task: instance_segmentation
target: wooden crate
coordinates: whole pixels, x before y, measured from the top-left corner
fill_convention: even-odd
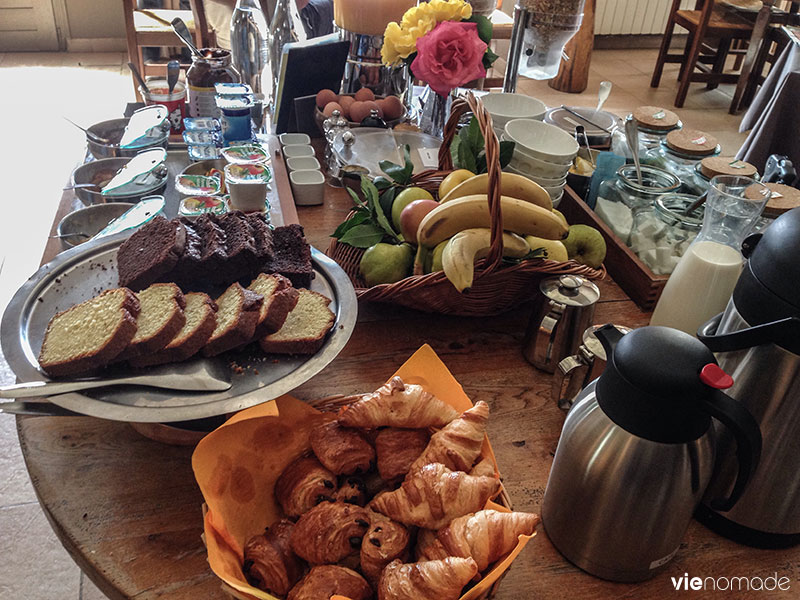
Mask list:
[[[594,212],[587,204],[576,195],[570,187],[566,187],[558,209],[566,218],[570,224],[585,224],[594,227],[600,231],[607,243],[607,255],[604,263],[608,272],[617,284],[644,310],[652,310],[657,302],[669,275],[656,275],[612,231]]]

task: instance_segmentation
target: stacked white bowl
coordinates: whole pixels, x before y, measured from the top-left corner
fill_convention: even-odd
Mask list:
[[[510,93],[489,93],[482,96],[481,100],[484,106],[491,115],[493,127],[499,139],[507,122],[516,119],[530,119],[542,121],[547,110],[546,105],[538,99],[520,94]]]
[[[506,122],[501,139],[515,142],[514,154],[506,170],[526,177],[542,186],[549,194],[555,206],[560,201],[566,182],[567,174],[578,151],[579,145],[569,134],[557,127],[537,120],[525,119],[516,119]]]

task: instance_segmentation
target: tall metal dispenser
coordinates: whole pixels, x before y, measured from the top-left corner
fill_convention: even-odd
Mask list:
[[[797,286],[800,279],[800,209],[793,209],[776,219],[763,234],[752,235],[745,240],[743,252],[747,260],[725,311],[700,327],[698,336],[717,356],[721,366],[733,376],[735,382],[728,392],[758,420],[764,440],[764,452],[751,484],[735,507],[724,513],[717,511],[708,499],[731,488],[736,463],[731,438],[724,429],[716,429],[715,434],[719,457],[707,495],[698,511],[698,518],[719,533],[740,542],[757,547],[787,547],[800,543],[800,378],[800,297]]]

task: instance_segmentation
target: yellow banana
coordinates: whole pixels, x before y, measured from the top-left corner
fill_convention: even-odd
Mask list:
[[[480,227],[491,227],[487,195],[479,194],[452,200],[435,208],[423,218],[418,228],[417,234],[419,243],[432,248],[442,241],[465,229]],[[503,196],[501,202],[504,229],[521,235],[532,235],[548,239],[564,239],[569,230],[552,211],[522,200]]]
[[[533,236],[525,236],[526,241],[532,250],[542,249],[544,251],[542,258],[562,262],[567,261],[569,257],[566,248],[562,242],[557,240],[547,240]]]
[[[470,228],[462,231],[453,236],[446,244],[442,253],[442,264],[444,272],[447,277],[456,288],[460,292],[471,287],[473,282],[475,261],[486,256],[490,248],[491,232],[489,228]],[[503,257],[521,258],[530,252],[530,248],[525,240],[516,234],[503,232]]]
[[[552,209],[552,201],[547,191],[538,184],[521,175],[511,173],[501,172],[501,195],[521,199],[550,210]],[[478,194],[488,194],[488,174],[484,173],[470,178],[464,181],[451,190],[440,202],[445,203],[455,199]]]

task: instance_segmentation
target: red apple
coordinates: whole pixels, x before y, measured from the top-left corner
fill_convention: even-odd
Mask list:
[[[400,228],[405,241],[417,244],[417,232],[419,225],[425,216],[440,205],[436,200],[420,199],[409,203],[402,211],[400,215]]]

